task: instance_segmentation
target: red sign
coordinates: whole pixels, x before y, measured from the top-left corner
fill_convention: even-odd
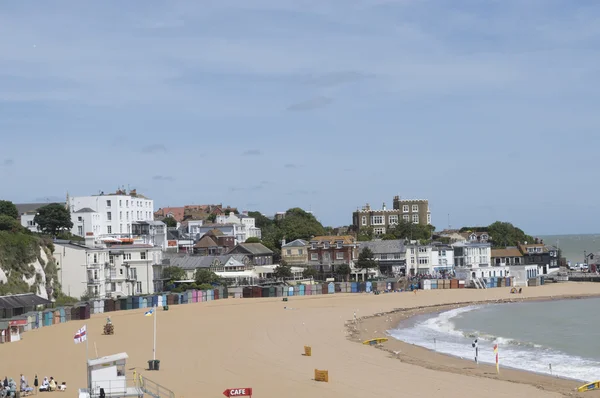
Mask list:
[[[10,326],[22,326],[27,325],[27,320],[21,319],[23,320],[10,320],[9,323]]]
[[[227,397],[238,397],[247,396],[251,397],[252,395],[252,388],[236,388],[232,389],[228,389],[223,392],[223,394]]]

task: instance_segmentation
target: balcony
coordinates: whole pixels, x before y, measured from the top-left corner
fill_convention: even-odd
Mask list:
[[[105,283],[105,282],[104,278],[88,278],[88,286],[101,285]]]
[[[88,263],[86,267],[91,270],[98,270],[103,269],[103,264],[97,263]]]

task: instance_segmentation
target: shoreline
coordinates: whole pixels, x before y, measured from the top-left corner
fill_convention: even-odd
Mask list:
[[[584,381],[508,367],[501,367],[500,374],[496,374],[496,364],[481,363],[475,364],[473,360],[440,352],[424,347],[399,340],[389,335],[388,331],[415,316],[446,312],[454,309],[477,305],[500,304],[508,304],[522,302],[539,302],[563,300],[573,300],[595,298],[600,298],[600,294],[574,295],[512,298],[450,303],[408,308],[400,308],[359,318],[357,323],[350,321],[346,322],[347,338],[351,341],[362,345],[363,341],[375,338],[383,337],[388,338],[387,342],[373,347],[389,353],[389,357],[405,363],[436,371],[506,381],[512,383],[529,385],[544,391],[558,393],[564,396],[581,396],[576,388],[590,381]],[[587,392],[586,396],[600,396],[600,393]]]

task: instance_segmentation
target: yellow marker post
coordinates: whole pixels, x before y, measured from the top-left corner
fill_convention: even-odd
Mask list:
[[[315,381],[324,382],[328,382],[329,380],[328,374],[328,370],[321,370],[315,369],[314,373],[314,377]]]
[[[309,346],[304,346],[304,355],[307,356],[312,356],[312,348]]]

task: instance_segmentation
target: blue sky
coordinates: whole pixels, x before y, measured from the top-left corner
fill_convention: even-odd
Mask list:
[[[391,206],[393,196],[429,199],[433,224],[440,228],[451,226],[486,225],[496,220],[510,221],[535,234],[598,232],[598,132],[600,3],[596,1],[520,0],[454,1],[402,0],[283,0],[151,1],[57,2],[3,2],[0,6],[0,196],[17,202],[63,198],[65,194],[86,195],[130,185],[154,199],[157,207],[216,202],[269,213],[297,206],[313,210],[325,225],[350,224],[352,211],[366,203]]]

